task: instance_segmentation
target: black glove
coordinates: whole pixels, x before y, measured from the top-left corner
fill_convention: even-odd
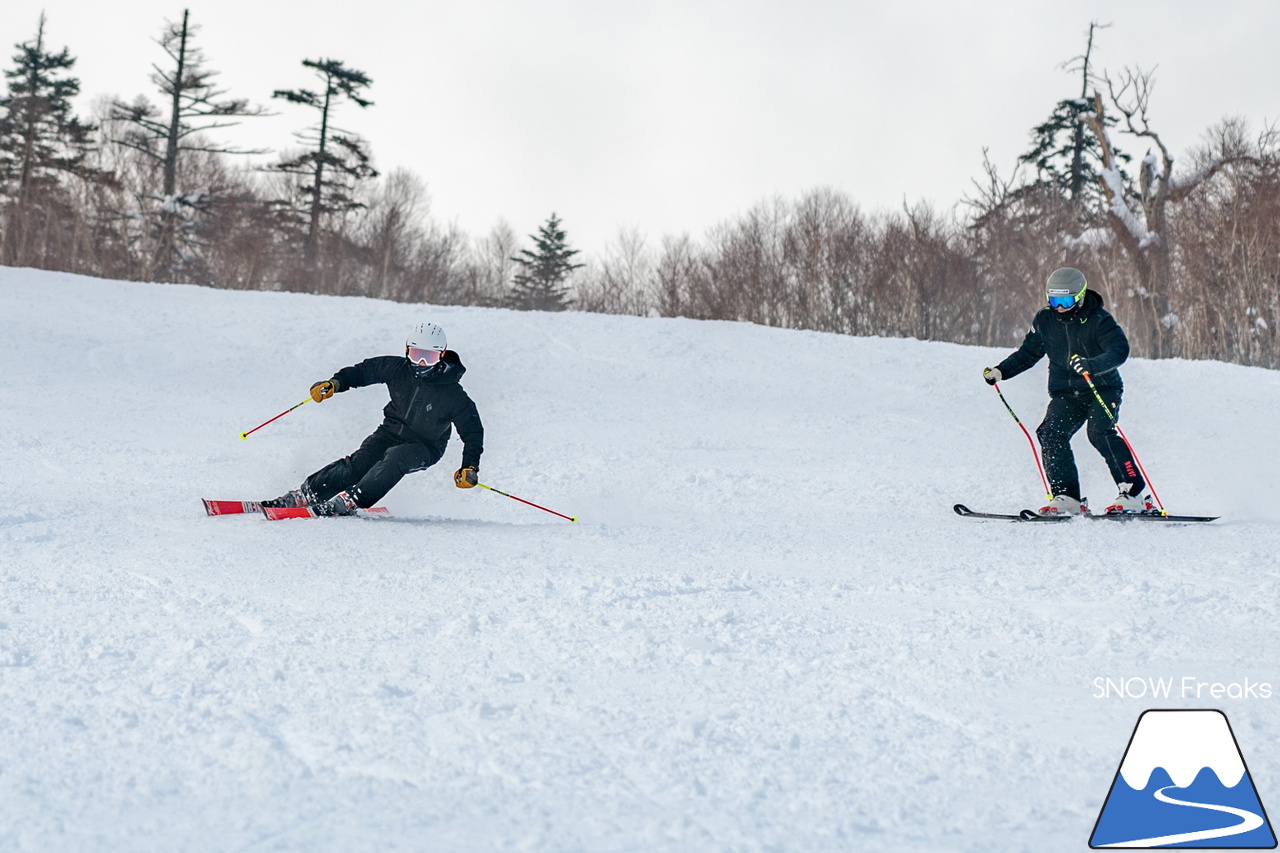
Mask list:
[[[330,379],[314,383],[310,389],[310,396],[316,402],[322,402],[330,397],[335,393],[340,390],[340,386],[336,379]]]
[[[478,484],[478,470],[474,467],[465,467],[457,470],[454,475],[455,485],[459,488],[472,488]]]
[[[1070,356],[1069,364],[1074,371],[1081,375],[1091,374],[1092,372],[1088,359],[1078,354]]]
[[[995,383],[1002,380],[1003,376],[998,368],[984,368],[983,375],[984,380],[990,385],[995,385]]]

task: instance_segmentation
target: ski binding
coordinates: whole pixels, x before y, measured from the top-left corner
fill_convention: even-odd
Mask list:
[[[353,516],[322,516],[315,512],[309,507],[261,507],[261,511],[265,518],[272,521],[297,518],[348,517]],[[371,507],[366,509],[359,509],[352,515],[356,517],[371,518],[382,518],[390,516],[386,507]]]

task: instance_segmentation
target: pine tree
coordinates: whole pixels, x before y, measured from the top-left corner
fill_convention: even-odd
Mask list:
[[[1049,188],[1072,203],[1082,224],[1097,224],[1103,216],[1103,195],[1099,186],[1097,164],[1102,162],[1102,149],[1095,136],[1087,132],[1086,119],[1093,114],[1094,102],[1087,94],[1091,80],[1090,63],[1095,31],[1100,28],[1096,22],[1090,24],[1085,54],[1066,64],[1078,62],[1083,80],[1080,97],[1058,101],[1048,119],[1031,132],[1033,148],[1019,158],[1019,162],[1034,166],[1037,173],[1036,188]],[[1120,162],[1129,162],[1130,156],[1116,150],[1115,155]],[[1109,116],[1104,118],[1109,126],[1116,124],[1116,118]]]
[[[50,229],[67,227],[67,201],[63,183],[68,176],[105,180],[109,177],[88,166],[85,160],[91,152],[93,126],[80,121],[73,112],[70,100],[79,93],[79,80],[68,75],[76,61],[66,48],[54,54],[44,46],[45,15],[41,15],[35,39],[16,45],[15,68],[3,72],[9,83],[0,105],[5,112],[0,122],[0,191],[6,200],[0,243],[0,262],[19,265],[51,262]],[[39,246],[35,245],[36,233],[44,235]]]
[[[191,188],[179,194],[180,161],[184,152],[204,152],[212,154],[256,154],[264,151],[211,145],[201,134],[239,124],[228,119],[266,115],[263,109],[250,105],[247,99],[225,99],[226,90],[218,89],[213,81],[217,73],[207,68],[207,60],[200,49],[191,44],[199,28],[189,23],[189,10],[184,10],[181,24],[169,22],[157,42],[172,63],[168,70],[154,64],[151,79],[167,102],[166,113],[141,96],[131,104],[117,101],[112,105],[111,118],[131,128],[117,143],[140,153],[162,171],[160,185],[148,195],[157,205],[154,211],[156,235],[151,277],[163,280],[183,279],[186,262],[183,240],[194,227],[184,219],[184,211],[207,211],[212,200],[210,188]]]
[[[507,306],[523,310],[562,311],[569,307],[568,280],[574,270],[581,268],[583,264],[571,263],[571,258],[580,252],[569,248],[564,230],[557,215],[552,213],[547,222],[531,237],[535,246],[534,250],[525,249],[511,259],[516,263],[519,269],[513,280],[513,288],[507,299]]]
[[[316,274],[322,219],[364,207],[355,197],[355,185],[360,181],[376,177],[379,173],[372,167],[366,143],[355,134],[332,125],[331,112],[343,98],[365,109],[373,104],[359,94],[373,82],[364,72],[345,67],[341,60],[303,60],[303,66],[314,70],[324,84],[322,93],[303,89],[274,91],[273,96],[317,110],[320,114],[319,123],[296,135],[311,148],[301,154],[271,166],[270,170],[301,177],[309,182],[300,187],[306,213],[304,254],[308,273]]]

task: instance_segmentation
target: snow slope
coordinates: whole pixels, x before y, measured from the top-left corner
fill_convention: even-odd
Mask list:
[[[1275,500],[1280,373],[1214,363],[1136,361],[1128,365],[1123,425],[1170,509],[1224,514],[1213,526],[984,524],[955,517],[951,504],[1014,510],[1042,497],[1026,442],[979,373],[1002,352],[907,340],[859,339],[738,324],[401,305],[364,300],[114,282],[0,267],[0,710],[0,850],[1002,851],[1083,849],[1137,716],[1146,707],[1221,707],[1229,715],[1265,805],[1280,796],[1280,673],[1276,669],[1280,511]],[[368,355],[399,352],[405,330],[420,318],[442,323],[469,370],[464,380],[487,426],[481,481],[582,518],[575,526],[489,492],[452,488],[458,441],[438,467],[410,477],[385,499],[395,518],[279,522],[203,515],[198,498],[268,498],[354,447],[378,423],[386,392],[376,386],[303,407],[242,442],[238,434],[304,398],[310,383]],[[1270,682],[1273,699],[1095,699],[1100,676]],[[1001,386],[1026,423],[1038,424],[1045,400],[1043,367]],[[1076,442],[1087,494],[1098,502],[1113,496],[1103,464],[1081,435]]]

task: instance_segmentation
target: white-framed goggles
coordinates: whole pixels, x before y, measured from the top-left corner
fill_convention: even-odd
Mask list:
[[[406,348],[406,356],[414,365],[425,367],[429,367],[433,366],[439,362],[443,354],[441,350],[408,346]]]

